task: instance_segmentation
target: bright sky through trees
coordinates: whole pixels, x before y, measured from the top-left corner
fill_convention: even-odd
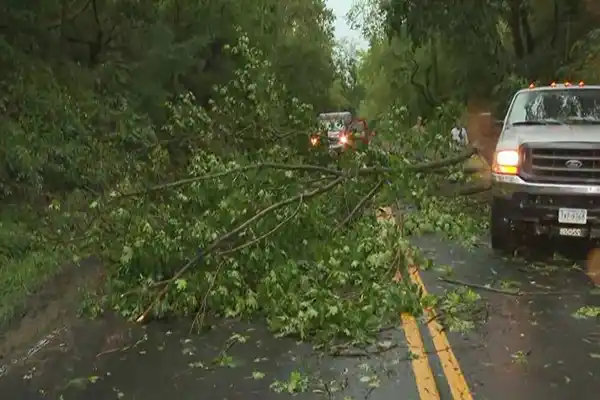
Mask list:
[[[358,44],[362,47],[366,47],[366,41],[361,36],[360,32],[351,29],[346,21],[346,15],[349,11],[353,3],[353,0],[326,0],[327,6],[333,10],[336,17],[335,30],[336,39],[346,38]]]

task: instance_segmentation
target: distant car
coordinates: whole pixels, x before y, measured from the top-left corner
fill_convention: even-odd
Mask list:
[[[369,133],[367,124],[364,119],[355,119],[350,112],[332,112],[330,113],[323,113],[318,116],[318,119],[322,128],[322,135],[313,135],[311,138],[311,145],[315,147],[321,144],[321,136],[327,137],[327,146],[331,154],[338,154],[349,148],[355,148],[359,137],[364,144],[368,144],[371,133]]]

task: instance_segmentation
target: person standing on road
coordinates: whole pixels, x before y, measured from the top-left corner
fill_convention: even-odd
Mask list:
[[[425,122],[422,116],[418,116],[415,125],[410,129],[415,133],[422,137],[426,135]],[[423,161],[428,158],[429,153],[428,152],[428,146],[419,146],[419,148],[413,148],[410,150],[415,151],[415,156],[414,154],[416,160]],[[419,139],[422,140],[424,139]]]
[[[454,126],[451,131],[452,140],[459,146],[466,146],[468,143],[467,131],[466,130],[459,121],[456,121]]]
[[[416,124],[412,127],[413,131],[421,133],[425,132],[423,119],[420,115],[419,117],[418,115]]]

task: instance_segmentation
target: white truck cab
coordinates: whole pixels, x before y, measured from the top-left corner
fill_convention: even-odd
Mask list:
[[[513,251],[525,235],[567,236],[585,238],[600,238],[600,86],[587,86],[581,81],[579,84],[553,84],[541,87],[533,86],[520,90],[514,95],[505,118],[493,157],[492,178],[491,244],[494,249],[505,251]]]

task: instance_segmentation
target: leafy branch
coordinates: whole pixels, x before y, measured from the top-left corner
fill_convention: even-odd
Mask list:
[[[271,235],[281,228],[295,217],[297,216],[303,204],[304,197],[302,197],[296,210],[273,228],[267,232],[260,236],[256,238],[245,243],[228,250],[222,251],[218,253],[219,256],[228,255],[241,250],[245,248],[249,247],[257,243]]]
[[[172,283],[178,280],[194,265],[202,259],[218,250],[233,237],[276,210],[283,208],[298,201],[299,206],[293,213],[265,234],[230,249],[217,252],[218,256],[228,255],[253,245],[273,234],[290,221],[298,214],[303,203],[307,200],[327,192],[347,180],[359,176],[383,174],[405,171],[419,172],[424,171],[433,171],[460,163],[476,152],[476,148],[469,148],[462,152],[444,159],[425,163],[407,163],[397,168],[373,167],[366,167],[346,170],[323,167],[318,165],[273,163],[267,162],[248,165],[219,172],[174,181],[154,186],[143,190],[125,193],[115,198],[124,198],[145,195],[155,192],[169,190],[198,182],[223,178],[227,176],[255,170],[273,169],[278,170],[315,172],[330,176],[334,179],[329,183],[296,195],[275,203],[261,210],[236,227],[216,239],[178,270],[168,279],[161,282],[162,288],[147,307],[135,321],[144,322],[157,304],[167,293]],[[383,186],[384,180],[379,180],[344,219],[338,225],[335,230],[347,225],[359,214],[369,200],[373,198]]]
[[[349,224],[365,206],[367,202],[373,198],[381,188],[385,182],[384,180],[380,180],[359,202],[349,214],[336,226],[335,231]]]
[[[272,169],[291,171],[320,172],[324,174],[346,178],[375,174],[389,173],[405,171],[416,172],[424,172],[447,167],[458,164],[467,159],[478,151],[472,147],[456,155],[441,160],[424,163],[409,163],[397,168],[375,167],[366,167],[353,170],[346,170],[329,168],[316,165],[302,164],[260,163],[243,166],[216,173],[193,177],[157,185],[144,190],[130,192],[122,194],[119,198],[130,197],[144,195],[154,192],[176,188],[198,182],[225,177],[229,175],[246,172],[253,170]]]
[[[135,321],[139,323],[146,321],[150,313],[154,307],[163,297],[167,292],[171,283],[175,281],[185,274],[188,270],[202,258],[210,254],[217,249],[231,237],[242,231],[250,225],[276,210],[284,207],[295,202],[302,201],[318,196],[332,189],[342,183],[347,178],[343,177],[339,177],[328,184],[311,191],[302,193],[271,205],[263,209],[247,220],[230,231],[224,234],[209,245],[203,252],[192,259],[174,274],[172,278],[166,282],[163,288],[146,309]]]
[[[130,192],[122,194],[119,198],[145,195],[154,192],[162,191],[179,187],[203,181],[217,179],[225,177],[229,175],[247,172],[252,170],[271,169],[294,171],[319,172],[330,175],[341,177],[346,177],[344,171],[313,165],[298,164],[300,165],[273,163],[258,163],[256,164],[248,165],[235,168],[226,171],[188,178],[157,185],[144,190]]]

